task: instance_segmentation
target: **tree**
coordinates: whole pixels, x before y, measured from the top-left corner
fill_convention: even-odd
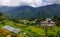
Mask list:
[[[0,21],[2,21],[4,19],[3,14],[4,13],[0,12]]]
[[[57,24],[55,25],[60,26],[60,18],[59,17],[55,15],[53,18],[53,21]]]
[[[3,16],[2,12],[0,12],[0,16]]]

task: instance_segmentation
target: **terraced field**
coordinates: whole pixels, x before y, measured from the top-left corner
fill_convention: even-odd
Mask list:
[[[3,21],[6,23],[2,24],[1,22],[0,27],[1,28],[5,25],[11,26],[15,28],[20,29],[23,31],[21,32],[25,32],[28,37],[46,37],[45,29],[42,28],[44,27],[39,26],[41,27],[29,26],[25,25],[27,24],[15,23],[13,21],[5,20]],[[47,28],[49,30],[47,32],[49,37],[54,37],[58,36],[59,37],[60,35],[59,31],[60,33],[60,27],[54,26],[53,26],[51,30]],[[20,32],[19,35],[21,34]],[[58,34],[59,32],[59,36]],[[3,37],[4,37],[4,36],[3,35]]]

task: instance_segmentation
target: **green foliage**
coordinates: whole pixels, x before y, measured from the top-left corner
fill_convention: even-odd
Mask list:
[[[2,12],[0,12],[0,16],[3,16]]]
[[[60,37],[60,31],[57,32],[57,37]]]
[[[48,32],[48,37],[56,37],[57,33],[54,31],[52,30]]]
[[[33,20],[35,20],[35,19],[31,19],[32,21],[29,21],[29,20],[20,20],[20,19],[18,19],[16,20],[16,19],[11,19],[10,21],[9,19],[7,20],[7,19],[1,18],[2,16],[0,16],[0,18],[2,21],[0,21],[0,28],[2,28],[4,25],[8,25],[17,28],[21,29],[22,31],[26,32],[27,34],[26,34],[28,37],[45,37],[46,36],[45,32],[46,33],[42,26],[40,26],[40,22],[41,20],[45,20],[45,18],[40,18],[36,20],[36,23],[33,23]],[[59,36],[60,37],[60,33],[59,32],[60,32],[60,27],[57,27],[57,26],[55,27],[54,28],[52,27],[52,30],[49,30],[49,28],[46,27],[48,29],[47,34],[49,34],[47,35],[48,37],[56,37],[56,36]],[[60,24],[60,18],[58,18],[56,17],[54,20],[56,22],[56,24],[58,23],[58,24]],[[38,25],[39,27],[34,27]],[[16,37],[12,35],[13,37]],[[55,30],[54,32],[53,30]],[[36,24],[36,23],[38,23]],[[56,32],[56,31],[58,31]],[[26,22],[26,23],[25,22]],[[59,26],[59,25],[58,25]],[[39,27],[40,27],[40,28]]]
[[[54,20],[56,24],[58,26],[60,26],[60,17],[56,16],[54,16],[53,18],[53,22]]]

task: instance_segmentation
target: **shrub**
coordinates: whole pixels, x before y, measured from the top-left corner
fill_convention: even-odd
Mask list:
[[[60,32],[58,30],[57,35],[57,37],[60,37]]]

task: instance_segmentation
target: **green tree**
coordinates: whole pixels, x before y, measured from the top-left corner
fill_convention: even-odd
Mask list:
[[[0,16],[3,16],[2,12],[0,12]]]
[[[4,13],[0,12],[0,21],[2,21],[4,19],[3,14]]]
[[[58,26],[60,26],[60,18],[57,16],[55,16],[54,15],[53,20],[56,24]]]

